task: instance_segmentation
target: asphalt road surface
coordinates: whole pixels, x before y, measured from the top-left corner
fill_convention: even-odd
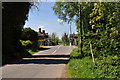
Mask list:
[[[30,57],[26,57],[20,60],[15,61],[2,67],[2,78],[65,78],[66,76],[66,64],[68,63],[69,55],[73,48],[76,48],[72,46],[65,46],[59,45],[57,46],[49,46],[44,50],[37,52],[39,53],[34,54]]]

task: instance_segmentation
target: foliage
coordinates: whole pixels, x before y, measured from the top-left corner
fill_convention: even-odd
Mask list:
[[[31,48],[29,47],[33,44],[30,40],[22,41],[24,40],[20,40],[20,41],[24,47],[29,48]]]
[[[69,45],[70,39],[69,41],[69,37],[67,33],[64,33],[63,37],[62,35],[62,44],[66,46],[67,45]]]
[[[2,64],[4,64],[11,60],[12,59],[22,57],[28,55],[29,55],[24,49],[21,45],[20,40],[19,42],[22,31],[22,28],[25,23],[25,19],[26,21],[28,17],[29,8],[30,10],[31,3],[27,2],[10,2],[12,3],[7,2],[3,2],[2,5],[3,9],[2,7],[2,34],[3,32],[2,37],[3,44],[2,47],[2,54],[3,52],[2,57],[3,60]]]
[[[32,44],[27,46],[27,48],[38,48],[38,35],[37,32],[30,28],[24,28],[22,30],[21,40],[24,40],[24,42],[26,42],[27,43],[28,42],[28,44]],[[33,43],[30,43],[30,41]],[[23,44],[23,46],[25,45]],[[26,41],[27,41],[27,42]],[[26,45],[27,45],[27,44]]]
[[[74,48],[70,55],[71,58],[76,58],[80,56],[80,54],[78,54],[80,50],[79,48],[75,48],[75,50]]]
[[[89,22],[89,16],[88,16],[90,13],[93,6],[92,4],[94,3],[90,3],[82,2],[84,3],[74,2],[66,2],[60,3],[62,2],[56,2],[56,3],[53,8],[53,9],[55,13],[58,17],[59,18],[63,20],[64,22],[68,22],[68,23],[72,21],[76,23],[77,27],[78,34],[81,36],[77,36],[80,38],[78,38],[79,42],[80,45],[78,45],[81,49],[79,49],[82,50],[82,46],[83,46],[83,40],[82,42],[83,38],[82,40],[83,36],[82,35],[86,33],[89,28],[90,30],[89,25],[90,27]],[[82,51],[81,51],[81,55],[82,53]]]
[[[64,21],[67,22],[70,19],[72,20],[73,17],[73,18],[75,13],[77,13],[76,11],[77,11],[75,8],[73,9],[74,6],[73,5],[75,5],[75,7],[77,8],[75,4],[77,3],[74,2],[73,4],[72,2],[70,3],[70,2],[63,2],[63,3],[62,2],[56,2],[55,5],[53,6],[53,9],[55,13],[58,17],[60,19]],[[76,11],[75,10],[76,10]],[[74,13],[74,14],[73,14]],[[72,18],[71,18],[72,17]]]
[[[25,49],[31,54],[33,54],[39,51],[38,49]]]
[[[21,39],[24,40],[37,41],[38,39],[38,37],[37,32],[30,28],[23,28],[22,30],[22,34]]]
[[[119,70],[120,72],[119,67],[119,57],[117,56],[108,56],[106,57],[96,58],[96,65],[94,67],[95,71],[94,69],[94,72],[97,76],[99,78],[120,78],[119,74],[120,76]]]
[[[80,51],[81,53],[79,58],[83,58],[81,59],[71,59],[69,63],[70,63],[70,70],[73,71],[74,74],[71,75],[75,75],[71,77],[74,78],[114,78],[118,78],[119,76],[118,69],[118,58],[120,51],[120,37],[120,13],[119,9],[120,7],[120,3],[118,2],[92,2],[94,3],[89,2],[85,3],[85,2],[80,3],[78,2],[67,2],[63,3],[57,2],[53,8],[53,9],[55,13],[60,19],[64,20],[64,22],[75,21],[76,24],[79,37],[78,39],[79,43],[78,47],[80,47]],[[75,51],[70,55],[75,56],[73,55],[78,56],[77,53],[80,54],[76,51]],[[92,59],[95,58],[95,62],[92,66]],[[117,59],[113,59],[116,57]],[[111,65],[114,64],[116,65]],[[79,67],[82,66],[84,67]],[[81,75],[78,75],[79,74]]]
[[[93,67],[92,62],[91,58],[90,60],[89,57],[85,57],[85,58],[81,60],[79,59],[71,59],[68,65],[69,67],[68,66],[69,72],[70,74],[68,75],[70,75],[69,78],[95,78],[95,75],[91,69]]]
[[[117,10],[116,5],[118,4],[114,3],[93,3],[96,4],[93,9],[93,11],[90,15],[90,20],[89,22],[91,26],[91,29],[85,34],[84,35],[86,38],[84,42],[84,45],[83,50],[85,54],[84,54],[85,56],[90,49],[89,46],[90,42],[91,43],[93,47],[93,50],[95,57],[101,56],[114,55],[118,55],[120,52],[120,50],[118,48],[120,47],[119,38],[118,39],[119,35],[119,29],[115,29],[118,28],[118,22],[120,22],[118,18],[120,17],[116,17],[115,18],[113,13],[116,13],[116,16],[118,16],[119,12]],[[111,18],[114,20],[109,19]]]
[[[102,57],[102,56],[98,58],[95,59],[96,63],[95,66],[93,63],[91,57],[87,56],[89,57],[85,57],[80,59],[81,58],[75,58],[79,56],[79,54],[78,49],[74,49],[70,56],[71,56],[71,58],[68,64],[69,78],[104,78],[102,79],[107,78],[119,78],[120,73],[119,72],[119,57],[117,56],[112,56]]]
[[[52,33],[51,37],[50,35],[51,40],[50,44],[53,45],[58,45],[59,41],[59,39],[56,34],[57,33]]]

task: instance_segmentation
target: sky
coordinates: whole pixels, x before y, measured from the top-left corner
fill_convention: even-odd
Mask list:
[[[53,32],[56,33],[59,38],[63,37],[62,36],[65,32],[69,34],[70,34],[70,25],[66,23],[62,24],[59,23],[63,21],[59,19],[58,19],[57,15],[54,14],[54,12],[51,7],[53,7],[55,3],[53,2],[40,2],[42,3],[38,3],[36,4],[37,8],[35,7],[31,8],[29,13],[28,20],[24,26],[25,27],[29,27],[36,31],[38,31],[38,28],[42,28],[42,30],[45,30],[50,36]],[[76,27],[74,23],[71,24],[72,33],[76,33]]]

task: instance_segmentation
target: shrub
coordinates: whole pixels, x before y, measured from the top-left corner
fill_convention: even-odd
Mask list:
[[[120,72],[119,67],[119,59],[118,55],[109,55],[105,57],[104,56],[100,56],[96,58],[95,59],[95,65],[93,62],[91,57],[89,56],[84,57],[80,58],[74,58],[79,56],[79,49],[77,48],[75,49],[74,49],[72,53],[69,55],[72,57],[69,62],[68,64],[69,78],[104,78],[102,79],[107,78],[120,78],[119,74],[120,76],[119,70]]]
[[[2,5],[3,9],[2,7],[2,45],[3,43],[2,48],[2,64],[3,64],[7,63],[13,59],[18,57],[18,55],[23,55],[21,56],[28,54],[26,53],[27,54],[22,54],[23,52],[22,53],[23,48],[22,48],[20,43],[19,45],[20,35],[21,37],[22,28],[25,23],[25,21],[28,17],[28,13],[31,5],[31,3],[27,2],[21,2],[23,3],[17,2],[3,2]],[[16,54],[17,52],[17,56]]]
[[[70,55],[71,58],[79,57],[80,55],[79,51],[81,50],[79,48],[75,48],[75,50],[74,48]]]
[[[28,43],[28,44],[26,44],[26,42],[25,42],[25,45],[32,44],[26,48],[38,48],[38,35],[37,32],[30,28],[24,28],[22,30],[21,40],[23,40],[23,41],[28,41],[27,43]],[[28,40],[29,40],[29,41]],[[30,41],[31,41],[31,42]],[[32,43],[31,43],[32,42]]]
[[[31,47],[33,43],[29,40],[25,40],[27,41],[20,40],[20,41],[25,48],[31,48]]]

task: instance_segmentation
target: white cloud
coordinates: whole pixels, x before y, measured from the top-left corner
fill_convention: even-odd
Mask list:
[[[59,21],[60,23],[64,21],[62,19],[58,19],[58,23]]]

